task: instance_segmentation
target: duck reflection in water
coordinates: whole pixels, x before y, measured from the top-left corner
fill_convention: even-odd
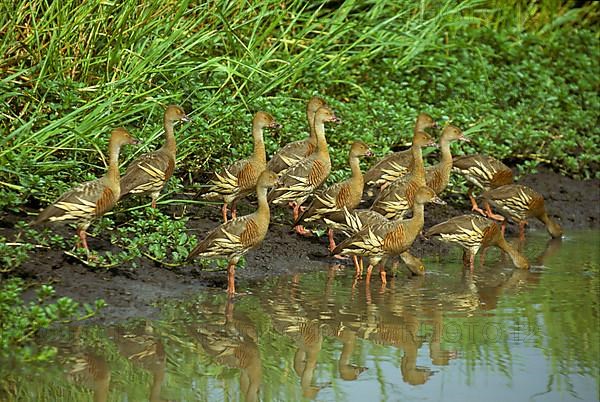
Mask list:
[[[111,372],[105,357],[90,349],[84,351],[64,350],[60,351],[62,363],[67,373],[68,380],[92,390],[94,402],[104,402],[108,400]]]
[[[127,328],[118,326],[109,328],[108,333],[117,347],[121,356],[123,356],[130,363],[147,371],[151,374],[153,379],[150,387],[149,402],[162,402],[167,400],[160,398],[162,385],[164,381],[166,368],[166,355],[164,345],[159,336],[156,335],[153,327],[149,321],[132,328]]]
[[[209,320],[210,324],[192,324],[188,326],[188,332],[201,348],[203,352],[210,356],[219,364],[238,369],[240,370],[240,392],[245,402],[254,402],[259,400],[259,393],[262,382],[262,364],[259,349],[257,345],[257,332],[255,324],[246,314],[236,311],[232,301],[229,297],[225,303],[224,314],[224,321]]]

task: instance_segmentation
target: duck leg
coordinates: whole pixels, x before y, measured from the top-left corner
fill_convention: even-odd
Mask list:
[[[470,200],[472,207],[472,211],[478,212],[479,213],[484,216],[486,216],[486,212],[478,206],[478,205],[475,198],[472,194],[472,188],[469,188],[468,192],[467,194]]]
[[[87,242],[87,236],[86,229],[78,227],[76,231],[78,236],[79,236],[80,242],[81,243],[77,245],[85,249],[89,254],[89,250]]]
[[[151,206],[154,209],[158,208],[157,207],[157,201],[155,197],[152,197]]]
[[[379,268],[379,272],[382,283],[384,286],[387,284],[387,274],[385,270],[384,264],[380,264]]]
[[[527,222],[523,220],[519,222],[519,240],[523,241],[524,239],[525,241],[525,225],[527,225]]]
[[[504,222],[505,220],[506,219],[502,216],[498,214],[493,213],[490,206],[488,202],[484,202],[485,210],[485,215],[491,219],[501,222]]]
[[[231,215],[232,219],[236,219],[237,217],[237,203],[235,199],[232,203],[231,208]]]
[[[363,269],[362,264],[362,260],[359,262],[358,256],[354,255],[352,257],[356,271],[355,272],[357,277],[361,275],[362,275],[362,271]]]
[[[329,251],[333,251],[336,247],[335,240],[333,234],[333,230],[332,228],[328,228],[329,249]]]
[[[228,281],[227,292],[229,297],[231,297],[236,294],[235,293],[235,269],[236,263],[234,262],[229,262],[227,269],[228,275]]]
[[[368,285],[370,283],[371,273],[372,275],[373,265],[371,264],[370,263],[367,269],[367,272],[365,281]]]
[[[224,223],[227,223],[228,219],[228,215],[227,213],[228,209],[227,207],[227,203],[225,202],[222,207],[222,214]]]

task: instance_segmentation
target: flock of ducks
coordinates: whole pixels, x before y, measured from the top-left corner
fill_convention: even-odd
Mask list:
[[[313,97],[307,104],[307,117],[310,129],[310,137],[285,145],[267,162],[263,134],[265,129],[278,129],[282,126],[269,114],[261,111],[255,114],[252,126],[254,149],[251,157],[236,162],[214,175],[208,190],[201,196],[207,199],[223,201],[222,214],[224,223],[212,230],[189,254],[189,258],[228,258],[228,294],[235,294],[234,276],[236,264],[245,253],[261,244],[267,233],[270,221],[270,205],[287,205],[291,207],[295,230],[298,234],[307,236],[311,233],[303,225],[322,223],[328,227],[329,249],[334,256],[351,256],[358,275],[363,271],[362,257],[369,258],[366,280],[370,280],[372,268],[378,264],[382,282],[386,283],[385,258],[399,255],[413,273],[423,274],[424,266],[420,259],[410,254],[409,249],[423,229],[426,203],[446,204],[439,196],[448,185],[452,170],[463,175],[472,186],[468,192],[474,213],[458,216],[429,228],[424,235],[464,247],[463,261],[473,269],[474,256],[479,250],[494,245],[507,252],[516,267],[524,269],[530,268],[528,260],[504,239],[504,229],[508,218],[519,224],[521,239],[528,219],[534,217],[542,221],[553,238],[562,237],[562,229],[546,213],[543,196],[528,187],[514,183],[511,169],[492,157],[480,154],[452,157],[449,144],[457,140],[468,141],[459,128],[452,125],[443,128],[439,141],[442,156],[437,164],[425,168],[421,149],[438,145],[426,130],[437,128],[436,121],[423,112],[416,119],[412,144],[409,150],[388,154],[364,174],[360,170],[359,158],[373,155],[368,145],[361,141],[354,142],[350,148],[349,159],[352,175],[346,180],[321,190],[332,169],[325,133],[325,123],[341,123],[340,119],[321,97]],[[158,196],[175,169],[176,154],[175,123],[191,121],[180,106],[170,105],[164,113],[165,143],[159,150],[140,156],[129,165],[123,177],[119,176],[118,161],[120,147],[138,142],[124,128],[113,129],[109,143],[109,166],[106,174],[99,179],[78,185],[41,212],[32,224],[48,221],[71,221],[76,223],[81,246],[88,250],[86,231],[92,221],[113,208],[119,199],[129,194],[150,195],[154,209]],[[258,200],[258,206],[253,214],[237,217],[236,202],[254,192]],[[359,208],[365,188],[375,192],[376,198],[368,209]],[[483,209],[479,207],[473,194],[474,186],[482,190]],[[334,238],[334,230],[343,232],[348,238],[336,246]],[[492,212],[492,207],[498,209],[499,214]],[[301,206],[310,199],[306,207]]]

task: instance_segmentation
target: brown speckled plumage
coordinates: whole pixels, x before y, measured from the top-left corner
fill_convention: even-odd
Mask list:
[[[273,172],[265,170],[260,175],[256,185],[256,192],[258,200],[258,208],[254,213],[233,219],[215,228],[189,253],[188,260],[198,256],[205,258],[228,258],[228,292],[231,296],[235,291],[234,277],[235,267],[240,258],[251,249],[258,246],[263,240],[267,232],[270,221],[270,215],[269,206],[266,198],[268,188],[274,186],[277,181],[277,175]]]
[[[306,113],[310,132],[309,137],[303,140],[291,142],[279,149],[275,155],[270,159],[267,165],[267,169],[271,170],[278,173],[297,163],[303,159],[311,155],[317,148],[317,139],[314,127],[314,116],[316,111],[321,107],[327,106],[327,104],[321,97],[313,96],[307,104]]]
[[[362,229],[340,244],[333,250],[332,254],[343,254],[350,255],[365,256],[370,258],[370,265],[367,273],[369,276],[373,266],[379,263],[385,256],[399,255],[408,250],[423,227],[424,221],[424,204],[428,202],[435,202],[443,204],[444,202],[438,198],[432,190],[426,186],[422,186],[418,190],[415,196],[413,208],[413,216],[409,219],[404,220],[400,219],[379,224],[370,225]],[[382,279],[385,283],[385,270],[381,268]]]
[[[387,183],[390,183],[408,174],[413,170],[414,164],[413,152],[409,148],[408,150],[389,154],[380,160],[364,174],[365,184],[368,186],[381,186]],[[432,127],[436,127],[436,123],[431,116],[421,112],[417,117],[414,129],[413,134],[420,132]]]
[[[317,151],[308,157],[280,173],[280,177],[278,185],[269,193],[268,200],[272,203],[278,205],[284,205],[290,203],[294,203],[299,207],[327,178],[331,169],[331,163],[325,137],[324,122],[334,122],[339,123],[340,121],[329,107],[320,107],[315,114],[314,124],[318,142],[317,145]]]
[[[544,204],[544,197],[529,187],[523,185],[513,184],[509,184],[487,191],[480,196],[482,198],[500,210],[502,215],[512,219],[518,223],[520,227],[520,236],[524,238],[524,226],[529,218],[534,217],[544,223],[550,235],[554,238],[558,238],[562,236],[562,228],[548,216]]]
[[[432,189],[438,194],[444,191],[449,182],[452,169],[453,161],[450,148],[450,143],[457,140],[465,141],[469,141],[458,127],[447,125],[444,129],[440,138],[440,144],[441,157],[439,162],[435,165],[429,167],[425,169],[426,177],[426,185]]]
[[[173,173],[175,168],[176,152],[176,142],[174,134],[174,124],[178,121],[191,121],[180,106],[171,105],[165,110],[164,117],[165,143],[161,148],[153,152],[147,153],[140,156],[130,163],[120,182],[121,190],[121,197],[131,194],[150,194],[152,201],[152,207],[156,208],[156,201],[162,189]]]
[[[455,157],[453,161],[453,171],[459,173],[471,184],[485,191],[513,183],[513,175],[512,170],[500,161],[487,155],[474,154]],[[478,205],[473,195],[473,188],[469,186],[468,194],[473,210],[485,215],[486,213]]]
[[[317,221],[326,218],[334,220],[342,220],[344,217],[343,209],[352,210],[360,203],[364,186],[364,182],[360,167],[359,157],[372,155],[368,145],[361,141],[357,141],[352,144],[349,154],[349,162],[352,173],[351,177],[342,182],[333,185],[315,195],[314,199],[306,210],[300,216],[295,223],[298,224],[305,222]],[[329,230],[330,249],[334,249],[335,245],[333,238],[333,229]]]
[[[112,209],[119,199],[120,191],[118,160],[121,146],[128,144],[134,144],[138,142],[123,128],[117,128],[112,131],[109,143],[109,166],[106,174],[98,179],[80,184],[62,195],[59,199],[42,211],[32,223],[33,226],[48,221],[52,222],[59,221],[73,221],[77,223],[77,231],[83,248],[88,249],[86,237],[86,230],[92,221]]]
[[[517,268],[525,269],[529,268],[529,264],[526,258],[515,249],[507,243],[498,225],[492,220],[478,215],[473,214],[458,216],[436,225],[427,230],[425,237],[436,237],[445,242],[460,244],[466,252],[462,260],[473,268],[474,257],[479,250],[491,246],[496,246],[508,253]]]
[[[372,205],[370,209],[382,214],[389,219],[393,219],[397,217],[403,217],[407,211],[412,208],[416,189],[426,185],[425,170],[422,157],[422,147],[436,145],[430,135],[424,132],[416,132],[413,140],[413,144],[411,148],[414,160],[414,170],[408,175],[397,180],[383,189]]]
[[[277,129],[281,127],[270,114],[263,112],[257,112],[253,118],[252,132],[254,144],[254,148],[252,156],[247,159],[237,161],[215,176],[211,181],[211,186],[208,190],[202,197],[212,200],[222,199],[225,202],[222,209],[223,219],[227,223],[227,205],[232,203],[232,218],[236,218],[236,201],[250,194],[255,188],[259,175],[265,170],[266,164],[266,158],[265,147],[263,139],[263,132],[265,128],[273,129]]]

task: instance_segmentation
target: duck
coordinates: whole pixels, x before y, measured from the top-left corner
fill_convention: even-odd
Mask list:
[[[112,130],[109,142],[109,165],[105,175],[95,180],[82,183],[63,194],[52,204],[39,213],[37,217],[31,224],[36,225],[46,222],[69,221],[76,223],[77,227],[76,232],[79,237],[78,246],[84,248],[89,256],[89,250],[86,231],[93,221],[112,209],[120,198],[120,176],[118,163],[121,146],[139,143],[126,129],[121,127]]]
[[[388,223],[390,221],[379,213],[368,209],[359,209],[349,210],[345,207],[343,207],[343,216],[340,218],[337,214],[333,216],[327,216],[323,217],[324,223],[332,230],[339,230],[347,237],[351,237],[365,227],[371,225]],[[354,255],[352,257],[355,268],[355,272],[356,276],[361,276],[363,269],[363,263],[362,258]]]
[[[361,200],[364,186],[363,176],[360,167],[360,157],[368,157],[373,155],[368,145],[361,141],[356,141],[352,144],[349,154],[349,162],[352,174],[350,178],[329,187],[315,195],[314,199],[304,212],[296,220],[295,225],[299,225],[305,222],[313,222],[321,220],[328,217],[333,220],[338,220],[342,218],[345,211],[352,210],[358,206]],[[329,246],[330,251],[335,248],[335,243],[333,235],[333,230],[330,226],[328,230]]]
[[[265,238],[270,222],[270,211],[267,199],[267,191],[277,183],[278,178],[277,174],[266,169],[260,174],[256,186],[256,193],[258,201],[258,209],[251,214],[235,218],[217,227],[208,233],[206,237],[193,248],[188,256],[188,260],[198,257],[205,258],[228,258],[228,279],[227,292],[229,296],[235,295],[235,268],[240,258],[249,251],[259,246]]]
[[[515,267],[522,269],[527,269],[531,266],[526,258],[506,241],[502,232],[495,221],[477,214],[467,214],[454,217],[446,221],[433,226],[424,233],[426,238],[434,237],[444,242],[453,243],[460,245],[464,248],[463,259],[464,263],[469,265],[471,272],[474,268],[474,257],[480,249],[492,246],[497,246],[509,255]]]
[[[426,186],[421,186],[415,191],[413,207],[413,216],[409,219],[398,219],[383,223],[370,225],[365,227],[341,243],[333,250],[331,254],[355,255],[369,258],[366,281],[369,282],[373,267],[381,262],[384,257],[399,255],[407,251],[423,228],[424,222],[424,204],[430,202],[441,204],[446,204],[435,193],[432,189]],[[383,284],[387,284],[385,269],[380,265],[380,276]]]
[[[121,198],[129,194],[137,194],[150,195],[152,208],[157,208],[157,199],[165,185],[174,172],[176,160],[176,140],[174,134],[174,126],[177,121],[188,122],[191,120],[180,106],[174,105],[169,105],[164,112],[164,119],[165,141],[162,147],[155,151],[141,155],[129,164],[127,169],[120,182],[121,190]]]
[[[519,224],[519,238],[523,240],[525,236],[525,226],[529,218],[534,217],[541,221],[545,225],[548,232],[552,238],[561,238],[563,233],[561,226],[549,217],[545,208],[543,196],[528,186],[517,184],[509,184],[486,191],[481,195],[487,210],[490,210],[489,204],[491,204],[500,210],[500,214],[509,218],[515,221]],[[504,229],[506,221],[503,221],[503,229]]]
[[[315,112],[321,107],[327,107],[326,101],[319,96],[313,96],[307,103],[306,112],[309,128],[309,137],[302,140],[291,142],[279,149],[275,155],[271,158],[267,164],[267,169],[279,174],[282,171],[294,165],[303,159],[311,155],[317,149],[317,139],[314,127],[314,120]]]
[[[281,126],[272,115],[263,111],[258,111],[253,118],[252,131],[254,145],[253,154],[249,158],[236,161],[221,172],[216,174],[210,183],[211,185],[207,192],[201,197],[211,200],[223,199],[224,203],[222,209],[223,222],[228,222],[228,204],[231,204],[232,208],[231,216],[234,220],[237,216],[237,210],[236,205],[237,201],[251,193],[255,190],[259,175],[266,169],[266,155],[265,146],[263,138],[263,132],[265,128],[278,130]]]
[[[447,125],[443,130],[440,138],[439,145],[441,154],[440,161],[436,164],[425,169],[425,173],[426,185],[435,191],[438,195],[442,193],[448,185],[453,165],[453,159],[451,153],[450,146],[451,142],[459,140],[460,141],[470,142],[470,138],[466,137],[461,129],[452,125]]]
[[[326,217],[324,218],[324,222],[333,229],[341,231],[346,237],[350,237],[367,226],[387,223],[391,221],[379,213],[368,209],[357,209],[350,211],[344,208],[344,214],[343,219],[334,221]],[[413,275],[424,275],[425,269],[423,262],[417,257],[407,251],[399,255]],[[362,257],[359,259],[355,254],[352,257],[355,268],[356,277],[362,275],[363,267]]]
[[[379,161],[364,174],[365,184],[370,187],[376,186],[381,187],[393,182],[399,178],[408,174],[413,168],[414,162],[412,149],[393,153],[386,156]],[[420,113],[417,117],[414,129],[414,133],[423,132],[427,129],[437,127],[436,121],[429,115],[425,113]]]
[[[473,186],[477,187],[482,190],[487,191],[504,185],[513,184],[513,173],[511,169],[499,160],[491,156],[480,154],[473,154],[453,157],[453,171],[463,176],[469,183],[474,185],[469,187],[467,194],[472,206],[472,210],[480,213],[485,216],[486,212],[480,208],[473,194]]]
[[[331,170],[331,163],[326,140],[324,127],[326,122],[341,123],[341,119],[337,117],[331,108],[327,107],[322,107],[317,110],[314,119],[314,128],[317,139],[317,147],[316,151],[296,164],[281,172],[277,186],[271,190],[268,196],[268,201],[275,205],[281,205],[290,204],[293,208],[293,222],[298,220],[301,205],[305,202],[314,191],[322,185],[329,175]],[[311,234],[302,226],[298,224],[295,228],[296,232],[303,235]]]
[[[415,194],[418,188],[426,185],[425,170],[422,155],[422,147],[431,146],[437,147],[437,145],[430,135],[423,131],[417,131],[414,136],[411,151],[413,155],[414,165],[412,172],[408,175],[397,180],[383,189],[372,204],[370,209],[379,213],[388,219],[401,218],[412,208]]]

